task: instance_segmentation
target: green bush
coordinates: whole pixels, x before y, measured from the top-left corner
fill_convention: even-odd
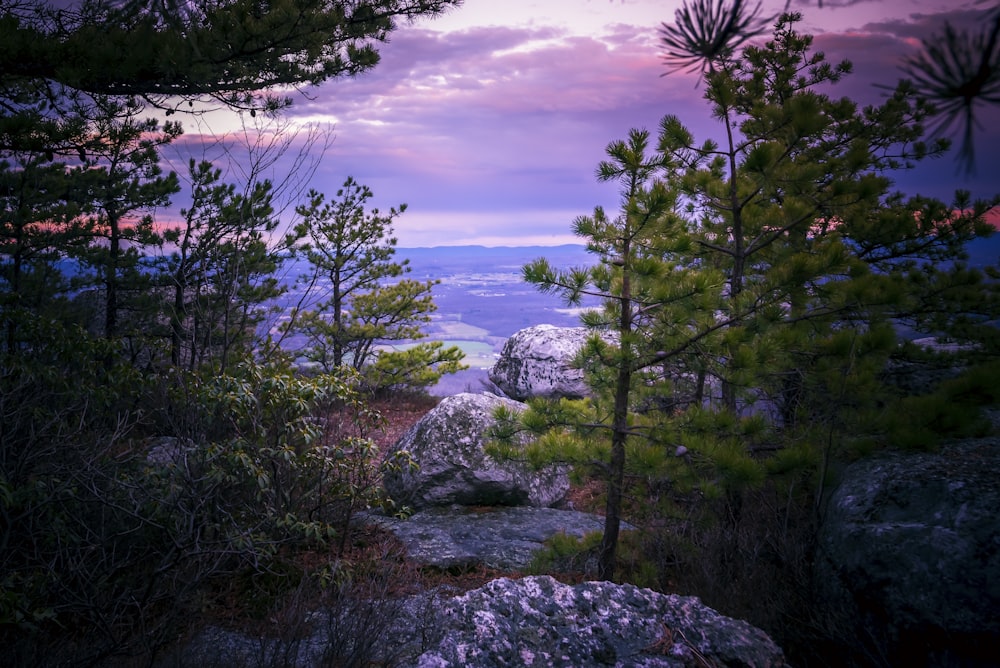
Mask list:
[[[0,358],[0,523],[5,543],[0,555],[0,639],[14,663],[100,662],[111,656],[150,655],[174,636],[178,625],[194,614],[212,583],[241,574],[283,573],[288,555],[301,549],[344,550],[353,514],[380,501],[378,480],[383,467],[409,465],[404,459],[380,460],[370,436],[381,420],[358,397],[352,376],[299,377],[283,366],[244,362],[223,376],[186,373],[140,376],[131,367],[106,364],[109,342],[89,340],[81,334],[50,331],[52,344],[43,352],[22,352]],[[161,445],[156,457],[150,457],[153,443]],[[293,587],[295,578],[278,578]]]

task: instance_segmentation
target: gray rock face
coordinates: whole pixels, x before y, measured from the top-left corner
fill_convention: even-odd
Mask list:
[[[406,519],[378,517],[371,519],[393,532],[406,545],[409,558],[421,564],[444,569],[484,566],[501,570],[523,570],[530,564],[536,552],[543,547],[544,541],[560,532],[580,537],[592,532],[603,530],[603,517],[575,511],[548,508],[504,507],[471,510],[467,508],[428,508]],[[623,531],[632,528],[625,524]]]
[[[146,460],[148,464],[162,467],[173,466],[182,466],[186,458],[195,448],[194,443],[187,439],[181,439],[173,437],[156,437],[149,442]]]
[[[781,649],[762,631],[742,621],[727,618],[702,604],[697,598],[665,595],[632,586],[593,581],[569,587],[546,575],[517,580],[499,579],[445,603],[445,613],[441,623],[442,637],[437,647],[422,654],[415,664],[421,668],[539,666],[581,667],[585,666],[680,667],[707,665],[774,667],[786,665]]]
[[[520,330],[507,340],[498,360],[489,372],[489,377],[506,395],[518,400],[534,397],[559,398],[581,398],[588,395],[588,389],[584,382],[582,370],[572,368],[571,364],[589,335],[589,330],[583,327],[565,328],[544,324]]]
[[[385,490],[396,503],[417,508],[453,505],[525,505],[544,507],[558,503],[569,489],[567,469],[553,466],[536,471],[526,464],[495,460],[484,452],[485,430],[494,423],[493,412],[500,405],[523,411],[523,404],[493,395],[464,393],[445,398],[406,433],[396,445],[395,450],[408,450],[419,466],[419,471],[388,474],[384,479]]]
[[[966,665],[960,662],[992,658],[991,666],[1000,662],[1000,643],[1000,488],[996,477],[1000,466],[1000,438],[966,440],[946,445],[939,454],[888,455],[854,464],[845,471],[844,480],[832,496],[820,538],[819,574],[831,598],[854,607],[863,623],[883,635],[896,665]]]

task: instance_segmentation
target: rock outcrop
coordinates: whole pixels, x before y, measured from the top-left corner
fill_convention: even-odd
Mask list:
[[[441,638],[432,650],[422,653],[413,665],[423,668],[538,666],[631,666],[680,668],[699,665],[761,668],[785,666],[782,650],[763,632],[745,622],[722,616],[693,597],[660,594],[647,589],[604,582],[589,582],[573,586],[562,584],[547,575],[514,580],[502,578],[446,602],[439,624]]]
[[[460,595],[434,590],[403,598],[348,602],[283,620],[286,626],[267,637],[214,627],[203,630],[184,644],[163,655],[156,668],[179,665],[216,666],[251,665],[315,666],[320,665],[390,665],[402,668],[486,668],[619,666],[657,668],[689,668],[696,666],[775,668],[786,666],[782,652],[764,632],[742,621],[725,617],[693,597],[660,594],[647,589],[604,582],[564,585],[546,575],[515,580],[502,578]]]
[[[582,370],[571,367],[572,363],[591,332],[585,327],[567,328],[544,324],[523,329],[517,332],[507,340],[497,361],[489,372],[489,379],[508,396],[517,400],[524,400],[531,397],[560,398],[581,398],[588,395],[588,388],[584,382]]]
[[[559,532],[579,537],[603,530],[603,518],[593,514],[549,508],[512,507],[474,508],[450,507],[425,509],[405,519],[373,517],[372,521],[388,529],[398,537],[406,547],[409,558],[422,565],[443,569],[464,569],[482,566],[505,571],[524,570],[547,540]],[[631,525],[624,525],[621,530],[631,530]]]
[[[844,606],[868,632],[882,638],[895,665],[1000,665],[1000,570],[1000,485],[996,482],[1000,463],[1000,438],[987,438],[950,443],[934,454],[891,454],[855,463],[845,471],[843,480],[832,496],[820,536],[820,553],[817,560],[818,580],[827,587],[825,604]]]
[[[490,394],[461,393],[444,399],[407,432],[395,446],[395,450],[408,450],[420,470],[386,474],[384,484],[388,495],[398,504],[420,509],[433,506],[466,505],[524,505],[540,507],[551,506],[561,501],[570,487],[565,467],[551,466],[536,471],[525,463],[495,460],[484,451],[485,432],[494,422],[493,413],[498,406],[505,406],[514,410],[523,410],[523,404]]]

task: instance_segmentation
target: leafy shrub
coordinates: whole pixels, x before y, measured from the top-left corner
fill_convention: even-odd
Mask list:
[[[360,401],[351,375],[299,378],[284,366],[243,362],[230,375],[212,376],[189,373],[140,377],[133,368],[106,364],[108,343],[50,331],[52,342],[43,353],[5,355],[0,363],[0,521],[5,543],[0,558],[0,638],[14,662],[95,662],[114,656],[147,655],[171,638],[177,625],[194,611],[208,583],[239,573],[279,573],[282,551],[330,545],[337,538],[342,552],[354,512],[380,501],[377,482],[382,466],[406,465],[406,461],[381,461],[369,435],[381,419]],[[171,438],[151,441],[145,436],[168,429]],[[149,448],[153,441],[161,446],[154,458]]]

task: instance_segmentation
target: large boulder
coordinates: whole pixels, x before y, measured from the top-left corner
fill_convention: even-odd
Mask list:
[[[489,372],[489,379],[508,396],[518,400],[534,397],[557,398],[581,398],[588,395],[588,389],[585,383],[582,370],[573,367],[572,363],[592,331],[582,327],[569,328],[543,324],[519,330],[507,340],[497,361]]]
[[[544,547],[545,541],[561,532],[581,538],[589,533],[603,531],[604,517],[578,511],[549,508],[511,507],[478,508],[456,507],[423,509],[406,519],[372,516],[372,520],[392,532],[406,546],[408,557],[416,563],[441,569],[468,569],[480,566],[507,571],[524,570],[530,565],[536,553]],[[628,530],[634,528],[626,524],[621,529]]]
[[[826,588],[824,605],[844,609],[863,626],[868,637],[877,637],[894,665],[1000,665],[1000,570],[1000,485],[996,479],[1000,464],[1000,437],[952,442],[933,454],[890,454],[852,464],[832,496],[820,534],[819,579]]]
[[[567,467],[550,466],[537,470],[522,462],[496,460],[485,452],[486,431],[495,421],[494,412],[500,405],[516,411],[524,410],[524,404],[490,394],[461,393],[444,399],[411,428],[395,445],[395,450],[408,450],[419,470],[386,474],[384,478],[385,489],[395,503],[419,509],[432,506],[467,505],[487,506],[506,505],[552,506],[562,500],[569,488]]]
[[[439,626],[442,636],[436,647],[422,654],[414,664],[421,668],[537,666],[623,666],[664,667],[717,666],[776,667],[786,665],[782,651],[764,632],[746,623],[722,616],[693,597],[666,595],[629,585],[599,582],[565,585],[546,575],[515,580],[501,578],[447,602]]]

